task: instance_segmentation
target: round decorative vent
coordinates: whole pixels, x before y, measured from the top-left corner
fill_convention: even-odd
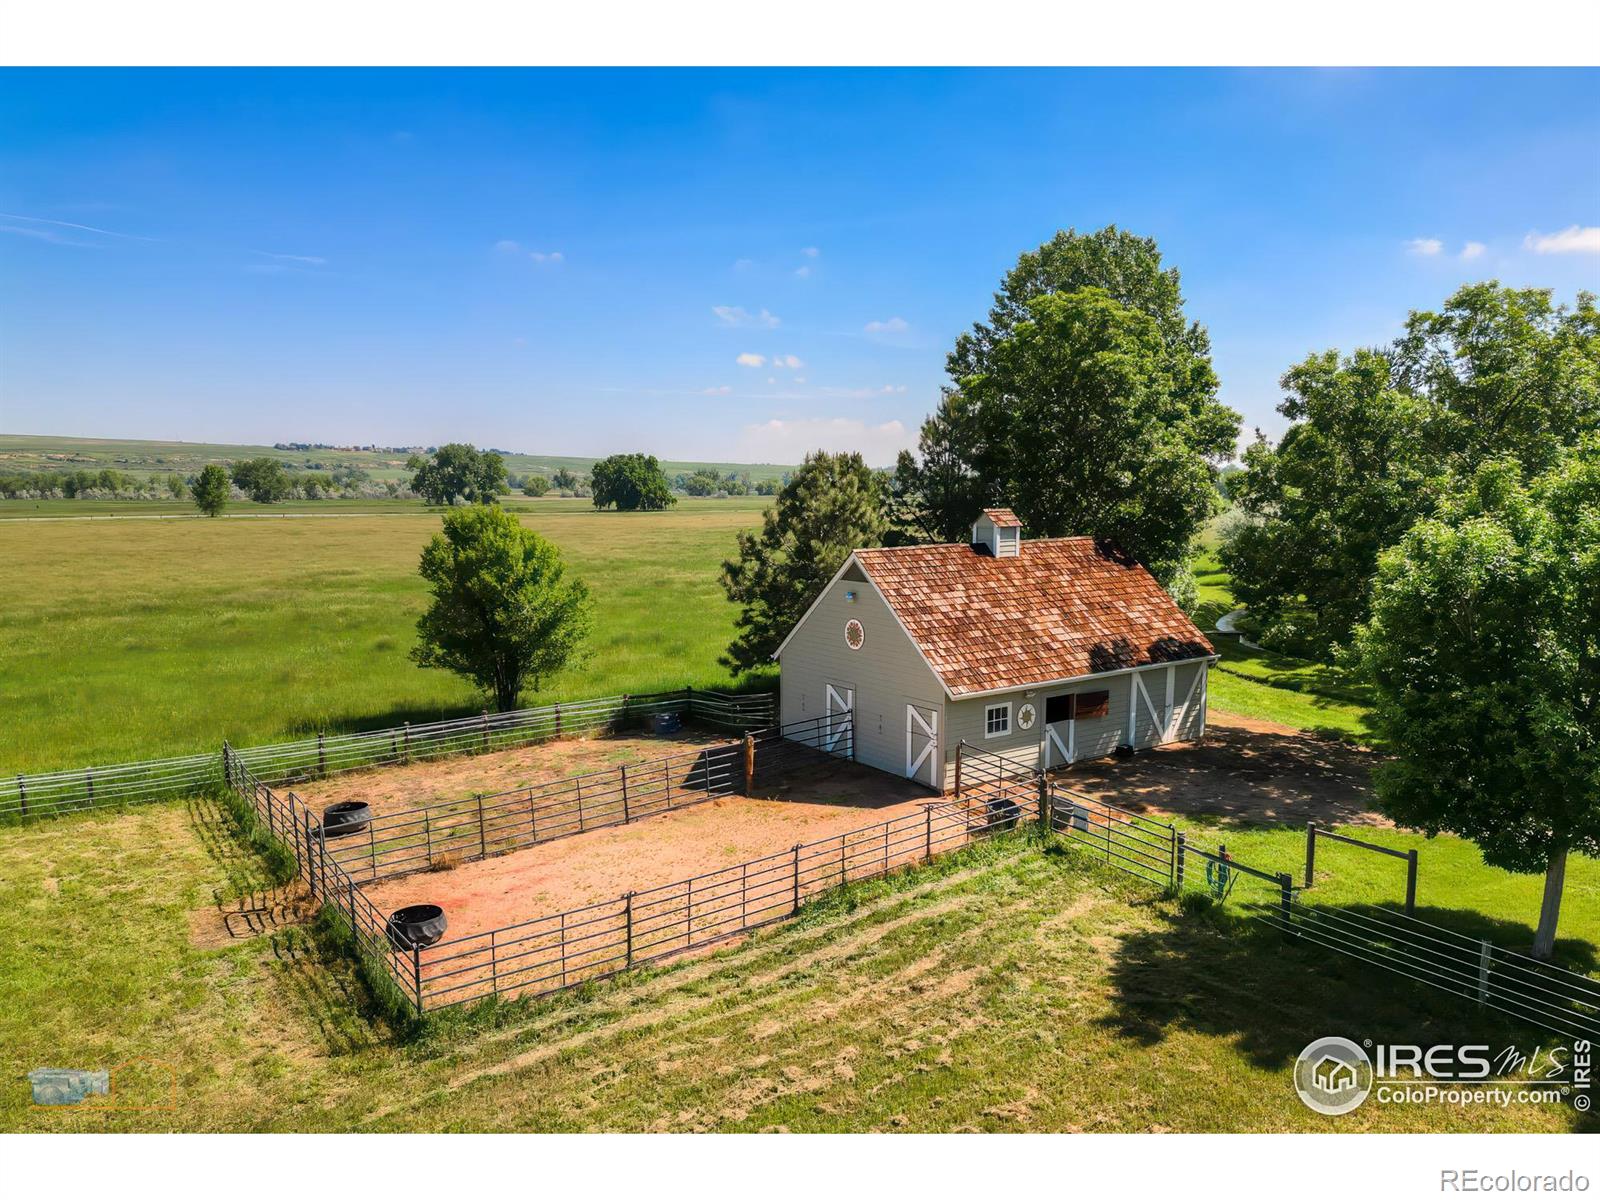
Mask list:
[[[860,621],[855,619],[850,619],[845,625],[845,640],[849,648],[853,650],[859,650],[864,643],[864,629]]]
[[[1031,729],[1035,721],[1036,711],[1032,703],[1024,703],[1017,711],[1017,723],[1019,728],[1023,730]]]

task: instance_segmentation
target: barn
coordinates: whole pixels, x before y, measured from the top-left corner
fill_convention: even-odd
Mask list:
[[[942,790],[953,781],[952,766],[960,743],[1032,766],[1057,767],[1120,750],[1200,738],[1205,729],[1207,673],[1216,656],[1210,643],[1143,566],[1089,538],[1024,539],[1021,521],[1008,509],[989,509],[973,525],[971,543],[855,550],[774,654],[780,665],[783,723],[838,717],[852,713],[856,760]]]

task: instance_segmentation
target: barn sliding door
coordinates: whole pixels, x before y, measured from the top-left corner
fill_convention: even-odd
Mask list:
[[[934,707],[912,704],[906,704],[906,777],[934,788],[939,788],[939,710]]]
[[[825,687],[825,710],[821,744],[823,749],[831,753],[848,753],[852,748],[854,735],[852,728],[855,688],[844,684],[827,683]]]

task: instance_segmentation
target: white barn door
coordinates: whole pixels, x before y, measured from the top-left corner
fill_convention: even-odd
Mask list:
[[[939,709],[915,704],[906,704],[906,777],[934,788],[939,788]]]
[[[827,683],[825,687],[825,709],[821,743],[822,749],[830,753],[846,753],[852,748],[854,737],[852,725],[854,718],[854,688],[844,684]]]

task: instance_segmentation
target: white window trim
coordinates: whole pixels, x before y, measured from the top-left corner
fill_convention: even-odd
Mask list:
[[[1009,701],[1001,703],[987,705],[985,709],[985,739],[1009,736],[1013,730],[1012,721],[1012,703]],[[1005,710],[1005,728],[995,732],[990,732],[990,715],[996,710]]]

